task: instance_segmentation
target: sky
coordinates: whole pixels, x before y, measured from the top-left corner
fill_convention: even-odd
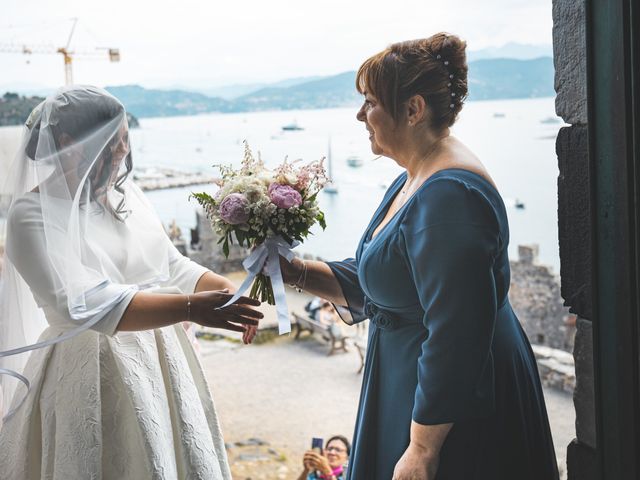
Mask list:
[[[47,46],[52,49],[66,45],[73,18],[79,18],[71,44],[71,50],[96,52],[95,47],[115,47],[121,49],[120,63],[110,63],[104,50],[95,57],[75,58],[73,68],[75,82],[103,86],[110,85],[139,84],[149,88],[180,86],[203,88],[234,84],[270,82],[288,78],[334,74],[357,69],[364,59],[396,41],[425,37],[440,31],[455,33],[467,40],[469,50],[477,50],[510,42],[550,46],[552,33],[551,0],[368,0],[229,0],[222,2],[218,0],[111,0],[100,2],[92,0],[0,0],[0,50],[8,45]],[[0,86],[17,85],[24,87],[55,87],[64,83],[63,59],[60,54],[26,55],[0,52]]]

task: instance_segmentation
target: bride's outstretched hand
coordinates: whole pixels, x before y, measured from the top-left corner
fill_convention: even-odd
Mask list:
[[[233,297],[227,289],[219,291],[209,291],[197,293],[191,296],[191,320],[205,327],[218,328],[242,332],[244,343],[251,343],[256,334],[258,322],[264,315],[252,307],[258,307],[262,303],[258,300],[243,296],[239,297],[235,303],[224,308],[218,309]]]

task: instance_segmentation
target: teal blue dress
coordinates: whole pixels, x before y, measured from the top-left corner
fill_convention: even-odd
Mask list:
[[[446,169],[431,176],[372,240],[372,236],[407,177],[402,173],[390,187],[361,239],[354,259],[328,263],[341,286],[347,303],[347,324],[370,318],[368,347],[349,470],[350,480],[391,480],[395,465],[409,444],[411,420],[423,425],[454,424],[441,450],[437,480],[558,480],[558,472],[543,394],[532,349],[508,301],[510,270],[508,256],[509,231],[505,207],[499,193],[483,177],[463,169]]]

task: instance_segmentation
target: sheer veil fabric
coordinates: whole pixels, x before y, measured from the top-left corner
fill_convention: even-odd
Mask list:
[[[127,176],[132,167],[125,110],[120,102],[101,88],[73,86],[60,90],[35,108],[25,126],[22,142],[7,179],[6,191],[11,195],[5,235],[6,245],[0,284],[0,382],[5,418],[11,416],[20,406],[29,389],[29,378],[23,376],[25,363],[33,350],[69,339],[97,325],[112,307],[137,291],[158,285],[169,278],[169,244],[157,240],[166,236],[162,224],[142,193]],[[25,202],[37,202],[40,238],[46,244],[32,254],[23,250],[34,247],[23,236],[27,230],[20,206]],[[105,250],[104,244],[117,245],[123,254],[115,258]],[[32,286],[44,282],[49,287],[37,295]],[[54,327],[56,334],[39,339],[46,327]]]

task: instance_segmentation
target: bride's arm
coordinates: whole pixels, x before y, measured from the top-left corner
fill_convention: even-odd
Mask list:
[[[90,328],[107,335],[113,335],[116,330],[141,330],[158,328],[184,321],[188,319],[201,325],[245,332],[244,325],[256,325],[262,314],[249,307],[261,305],[258,301],[241,297],[237,303],[221,310],[214,309],[223,305],[232,297],[229,293],[214,291],[180,295],[136,292],[132,286],[105,282],[105,286],[85,292],[86,310],[97,309],[101,319]],[[54,310],[59,318],[66,319],[65,327],[74,328],[88,320],[84,318],[75,318],[69,309],[65,291],[59,288],[60,281],[56,270],[50,262],[39,203],[32,199],[26,198],[16,202],[11,211],[8,221],[7,253],[8,257],[42,306]],[[185,285],[187,294],[196,290],[196,282],[201,278],[197,290],[203,290],[231,288],[227,280],[200,267],[201,271],[186,267],[179,283]],[[192,302],[189,315],[187,298]]]
[[[167,237],[166,241],[169,245],[169,249],[170,285],[178,286],[184,293],[227,290],[233,294],[236,290],[235,285],[228,279],[221,275],[215,273],[193,261],[179,252]],[[250,344],[253,340],[257,333],[257,327],[253,326],[247,326],[243,334],[243,343]]]
[[[230,280],[223,276],[207,270],[198,280],[195,288],[195,292],[210,291],[215,291],[227,289],[232,293],[234,293],[236,289],[235,285]]]
[[[117,330],[122,331],[136,331],[160,328],[184,321],[191,321],[207,327],[220,328],[242,332],[246,331],[244,325],[256,326],[264,314],[252,308],[260,305],[260,301],[241,296],[237,302],[223,309],[216,310],[230,299],[232,295],[223,291],[205,291],[190,295],[165,294],[141,292],[136,293],[124,313],[118,325]]]

